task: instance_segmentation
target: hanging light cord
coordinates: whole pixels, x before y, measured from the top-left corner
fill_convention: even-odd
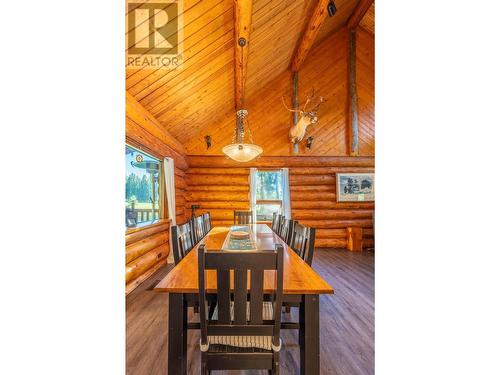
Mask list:
[[[236,114],[237,118],[236,120],[235,135],[232,143],[236,143],[240,144],[244,143],[245,130],[244,129],[244,120],[247,115],[248,112],[245,110],[238,110]]]

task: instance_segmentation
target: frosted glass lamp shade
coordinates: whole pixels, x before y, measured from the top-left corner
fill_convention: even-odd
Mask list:
[[[230,158],[238,162],[247,162],[254,159],[262,153],[263,149],[259,146],[253,144],[243,143],[237,144],[239,143],[234,143],[224,147],[222,150],[224,154],[225,154]]]

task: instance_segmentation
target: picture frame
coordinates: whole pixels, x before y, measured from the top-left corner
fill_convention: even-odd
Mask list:
[[[337,202],[371,202],[375,201],[375,173],[336,173],[336,190]]]

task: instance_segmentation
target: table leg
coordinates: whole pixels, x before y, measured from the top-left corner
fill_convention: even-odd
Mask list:
[[[168,339],[168,374],[177,374],[181,375],[187,373],[187,304],[183,294],[179,293],[170,293],[169,296]]]
[[[305,295],[300,305],[300,327],[299,331],[300,357],[300,375],[314,375],[320,373],[319,336],[319,295]]]

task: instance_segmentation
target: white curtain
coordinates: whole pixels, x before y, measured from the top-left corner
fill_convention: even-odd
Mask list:
[[[176,217],[175,194],[175,172],[174,161],[172,158],[164,157],[164,163],[165,191],[167,200],[168,210],[168,217],[171,221],[170,224],[171,226],[176,225]],[[173,241],[169,241],[170,245],[170,252],[167,261],[169,263],[174,263],[173,252]]]
[[[283,202],[283,214],[287,219],[291,219],[291,207],[290,196],[289,177],[289,173],[288,168],[282,168],[282,174],[281,172],[282,178]]]
[[[250,168],[250,177],[249,175],[250,181],[250,205],[252,212],[252,222],[256,224],[256,193],[257,185],[256,187],[257,181],[257,169],[255,168]]]

